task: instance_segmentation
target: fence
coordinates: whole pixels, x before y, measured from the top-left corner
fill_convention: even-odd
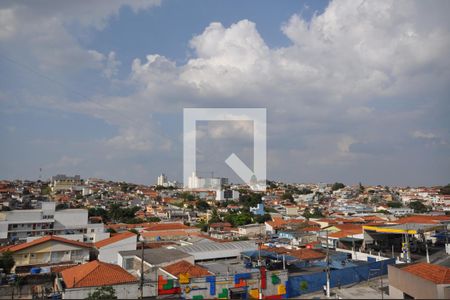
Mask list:
[[[362,265],[336,270],[331,270],[330,275],[330,287],[337,287],[356,283],[370,279],[378,276],[387,274],[387,266],[390,265],[395,264],[395,258],[385,260],[369,262]],[[289,298],[298,296],[302,294],[305,294],[322,290],[324,285],[326,285],[326,271],[311,274],[297,275],[290,276],[287,285],[287,297]]]

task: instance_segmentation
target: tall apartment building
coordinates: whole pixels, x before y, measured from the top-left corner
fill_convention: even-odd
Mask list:
[[[157,185],[160,186],[165,186],[167,183],[167,177],[166,175],[162,173],[159,177],[158,175],[157,181]]]
[[[177,181],[169,181],[167,176],[163,173],[161,175],[157,177],[157,184],[158,186],[169,187],[175,187],[175,189],[179,185]]]
[[[72,240],[76,240],[82,242],[97,242],[109,237],[110,233],[105,232],[104,223],[90,223],[88,217],[88,211],[85,209],[70,209],[56,210],[56,202],[41,202],[41,208],[37,209],[16,210],[0,212],[0,241],[28,241],[48,235],[57,235]]]
[[[198,177],[195,172],[193,172],[188,181],[188,188],[191,189],[209,189],[216,190],[221,189],[222,186],[228,184],[228,178],[212,177]]]

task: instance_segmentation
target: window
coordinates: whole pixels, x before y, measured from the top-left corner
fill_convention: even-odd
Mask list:
[[[90,237],[90,241],[93,241],[93,237]]]
[[[133,262],[134,262],[133,258],[128,258],[124,260],[124,266],[123,266],[126,270],[130,270],[133,269]]]
[[[31,258],[34,258],[35,256],[35,254],[31,254]]]
[[[91,229],[91,233],[94,233],[95,231],[95,229]]]

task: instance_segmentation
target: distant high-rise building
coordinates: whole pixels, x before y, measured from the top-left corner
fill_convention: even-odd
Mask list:
[[[222,186],[228,184],[228,178],[214,177],[198,177],[194,171],[189,178],[189,179],[187,187],[190,189],[215,189],[213,190],[221,189]]]
[[[165,186],[167,183],[167,177],[166,175],[162,173],[159,177],[158,175],[157,181],[157,185],[161,186]]]
[[[157,184],[158,186],[169,187],[177,188],[179,185],[180,184],[176,181],[169,181],[167,176],[163,173],[161,175],[157,177]]]

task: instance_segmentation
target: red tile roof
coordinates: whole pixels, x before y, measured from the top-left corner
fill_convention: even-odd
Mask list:
[[[190,263],[186,261],[183,260],[164,267],[164,270],[171,274],[175,276],[177,276],[181,274],[187,274],[191,277],[198,277],[212,275],[208,270],[202,267],[197,265],[193,265]]]
[[[450,216],[446,216],[440,215],[442,216],[422,215],[411,215],[413,216],[409,216],[398,219],[395,223],[400,224],[412,223],[429,224],[440,224],[442,220],[443,221],[450,221]]]
[[[297,258],[303,260],[317,260],[325,258],[326,256],[325,254],[319,251],[311,249],[305,248],[293,250],[294,249],[289,249],[282,247],[272,247],[262,246],[262,249],[280,254],[284,254],[296,257]]]
[[[50,241],[55,241],[63,243],[69,244],[86,248],[91,248],[92,246],[88,244],[82,242],[71,240],[56,236],[52,235],[48,236],[46,236],[26,243],[15,245],[9,248],[8,250],[14,252],[18,251],[37,245]]]
[[[65,265],[61,265],[53,266],[51,268],[51,272],[54,273],[59,273],[66,269],[71,268],[75,266],[77,266],[77,264],[69,264]]]
[[[134,236],[136,237],[136,234],[128,231],[129,232],[125,232],[117,234],[109,238],[99,241],[94,244],[96,248],[100,248],[111,244],[131,237]]]
[[[362,233],[363,231],[362,225],[350,224],[336,224],[331,226],[334,227],[340,230],[341,231],[353,231],[357,232]]]
[[[62,277],[68,289],[69,288],[92,287],[99,286],[105,286],[114,285],[137,282],[136,278],[118,265],[101,262],[96,260],[85,264],[66,269],[61,272]]]
[[[360,218],[364,219],[367,222],[377,223],[376,222],[382,223],[386,222],[386,220],[380,217],[376,216],[364,216]]]
[[[166,236],[188,236],[193,235],[193,232],[189,232],[184,230],[170,230],[172,231],[152,232],[144,232],[146,231],[141,232],[141,234],[144,238],[147,237],[156,237],[161,236],[159,237]]]
[[[305,260],[317,260],[325,258],[327,256],[323,253],[315,250],[305,248],[303,249],[292,250],[289,254],[300,259]]]
[[[229,227],[233,227],[232,226],[230,223],[226,222],[222,222],[220,223],[213,223],[209,225],[212,228]]]
[[[175,230],[192,229],[194,229],[181,223],[155,223],[148,226],[144,229],[147,231],[156,231]]]
[[[406,266],[400,269],[402,270],[437,284],[450,284],[450,268],[444,266],[436,265],[423,262]]]
[[[285,220],[280,217],[272,217],[272,221],[266,221],[267,224],[271,226],[275,229],[279,229],[285,226],[297,224],[305,224],[309,226],[320,226],[318,223],[311,221],[300,219],[289,219]]]

